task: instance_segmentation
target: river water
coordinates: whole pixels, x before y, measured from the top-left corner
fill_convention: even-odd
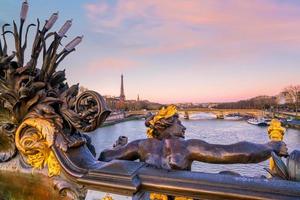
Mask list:
[[[267,127],[260,127],[249,124],[245,121],[234,121],[211,119],[198,119],[188,120],[182,119],[182,123],[186,128],[186,139],[200,139],[210,143],[221,144],[229,144],[241,141],[246,141],[258,143],[265,143],[269,141],[267,131]],[[129,121],[101,128],[89,134],[96,149],[98,158],[101,151],[106,148],[111,148],[113,144],[118,138],[120,135],[124,135],[129,138],[129,142],[138,139],[146,138],[146,128],[144,125],[144,120],[137,120],[133,121]],[[246,176],[255,176],[268,175],[263,168],[268,167],[268,160],[258,164],[233,164],[221,165],[204,163],[195,161],[192,166],[192,171],[197,171],[213,173],[217,173],[221,171],[228,170],[234,171]],[[290,152],[295,149],[300,149],[300,130],[288,129],[287,130],[284,137],[284,140]]]

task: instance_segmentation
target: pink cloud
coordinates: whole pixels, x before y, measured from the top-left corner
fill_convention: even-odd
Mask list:
[[[268,52],[271,44],[277,48],[285,48],[289,49],[296,48],[300,45],[300,8],[286,3],[270,0],[253,0],[249,1],[243,0],[228,0],[224,1],[214,0],[155,0],[151,1],[145,0],[127,0],[125,1],[119,1],[113,6],[104,1],[99,1],[85,5],[87,15],[96,31],[109,33],[114,32],[127,41],[146,41],[151,44],[137,47],[131,51],[134,55],[139,54],[149,54],[174,53],[178,51],[201,48],[205,50],[200,52],[207,59],[221,58],[233,60],[237,58],[250,57],[251,60],[263,52]],[[127,28],[126,25],[129,20],[140,20],[141,22]],[[210,47],[206,51],[205,47]]]
[[[106,58],[95,60],[90,61],[87,66],[87,68],[89,72],[94,73],[103,70],[103,71],[108,70],[122,71],[123,70],[137,67],[139,65],[137,61],[129,60],[131,59],[112,57],[106,57]]]
[[[108,5],[104,4],[87,4],[83,7],[85,7],[88,18],[92,20],[97,19],[97,15],[101,15],[100,14],[107,11],[108,7]]]

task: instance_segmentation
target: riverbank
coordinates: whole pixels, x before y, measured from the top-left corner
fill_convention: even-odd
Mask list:
[[[101,126],[103,127],[110,126],[120,123],[133,120],[138,120],[146,117],[142,115],[133,115],[131,116],[130,116],[118,119],[110,120],[105,121],[103,125]]]
[[[282,124],[284,125],[284,126],[288,128],[292,128],[295,129],[300,130],[300,120],[291,120],[293,121],[288,121]]]
[[[137,113],[131,113],[123,114],[117,117],[111,117],[111,119],[105,121],[102,127],[109,126],[124,122],[133,120],[137,120],[145,118],[145,114],[140,113],[136,112]],[[241,117],[240,121],[247,121],[248,119],[257,117],[254,113],[260,113],[260,117],[264,116],[271,117],[270,113],[263,113],[263,111],[253,110],[251,110],[252,112],[249,112],[250,110],[244,110],[244,112],[240,113],[230,113],[231,112],[236,111],[238,110],[231,110],[228,115],[226,116],[237,116]],[[275,118],[277,118],[281,120],[283,125],[287,128],[290,128],[300,130],[300,120],[296,119],[295,119],[291,121],[287,121],[287,118],[285,117],[275,115]],[[194,115],[197,113],[204,114],[209,114],[209,112],[200,112],[192,111],[191,114]],[[206,118],[205,117],[201,120],[206,119],[215,119],[215,117],[212,117]],[[227,119],[226,117],[220,118],[217,117],[217,119],[221,119],[226,121]],[[214,115],[216,114],[212,112],[210,114]],[[180,113],[180,116],[183,117],[182,113]],[[233,119],[229,119],[230,121]],[[193,118],[192,116],[191,119]]]

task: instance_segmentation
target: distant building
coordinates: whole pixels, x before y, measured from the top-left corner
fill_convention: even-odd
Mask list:
[[[108,104],[109,108],[114,111],[119,110],[123,110],[125,109],[126,99],[124,89],[124,83],[123,74],[121,74],[121,81],[120,92],[120,96],[117,97],[108,95],[104,96],[105,99],[107,104]]]
[[[141,100],[139,96],[139,93],[136,100],[126,100],[124,87],[124,83],[123,74],[121,74],[121,78],[120,95],[117,97],[108,95],[104,97],[109,108],[113,111],[117,112],[121,111],[134,110],[139,110],[146,109],[153,110],[158,109],[163,105],[156,103],[150,102],[146,100]]]
[[[207,108],[211,109],[217,107],[219,105],[216,103],[209,103],[208,107]]]

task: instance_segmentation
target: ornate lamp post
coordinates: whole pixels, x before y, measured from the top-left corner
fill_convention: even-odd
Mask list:
[[[285,128],[282,127],[280,121],[276,119],[273,119],[271,122],[269,127],[268,128],[268,133],[270,140],[275,141],[282,141],[285,133]],[[269,162],[269,166],[270,170],[274,170],[275,169],[274,162],[273,158],[270,158]]]

